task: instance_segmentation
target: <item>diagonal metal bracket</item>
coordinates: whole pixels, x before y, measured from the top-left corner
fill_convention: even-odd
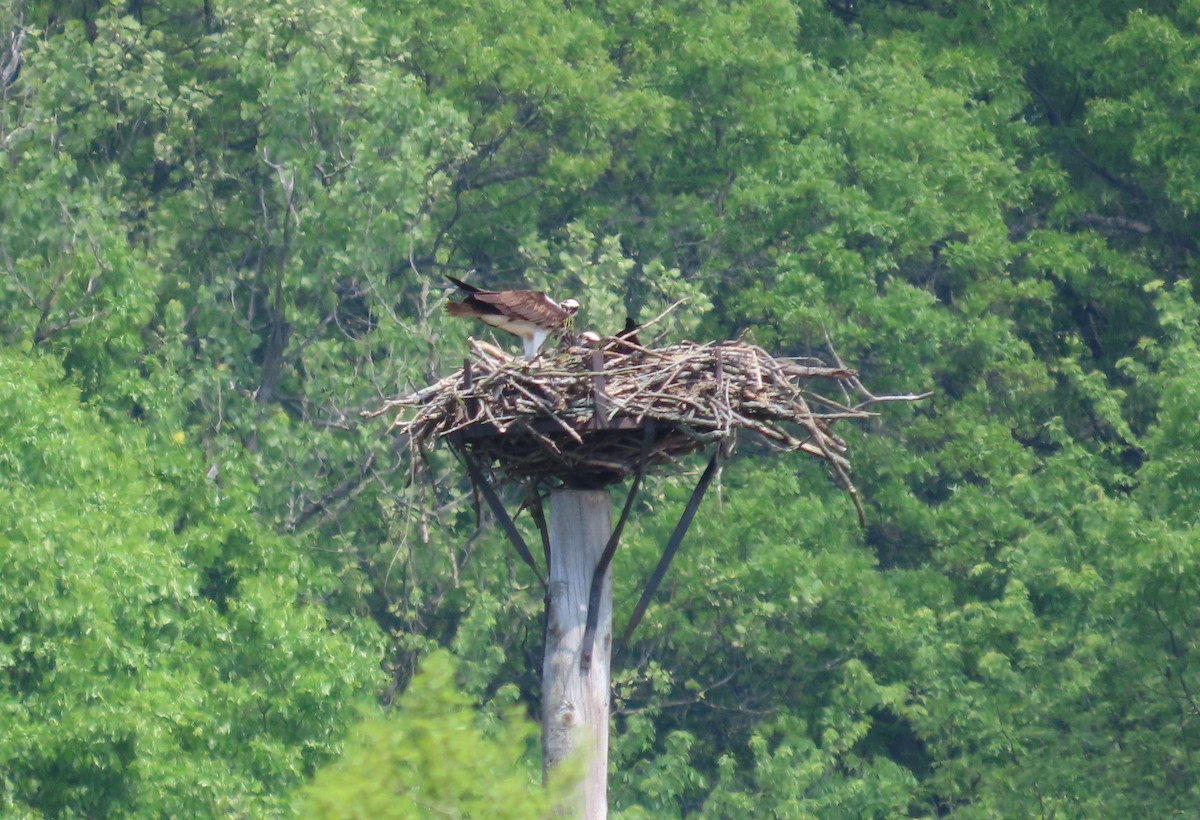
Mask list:
[[[656,433],[654,421],[647,421],[643,430],[643,437],[637,470],[633,479],[619,519],[593,572],[583,637],[581,647],[580,666],[581,672],[588,672],[591,664],[599,614],[600,602],[604,578],[614,556],[622,533],[641,483],[649,454]]]
[[[538,481],[534,480],[528,485],[530,513],[539,531],[542,544],[547,579],[551,577],[551,549],[548,526],[543,507]],[[550,622],[551,594],[549,584],[545,583],[543,590],[542,644],[543,650],[547,646],[548,632]],[[542,680],[543,668],[538,666],[538,679]]]
[[[621,651],[638,625],[656,591],[684,537],[715,474],[720,454],[720,446],[714,453],[694,490],[682,516],[673,533],[655,570],[647,582],[641,597],[635,607],[628,624],[618,644],[616,652]]]
[[[546,587],[546,581],[541,574],[529,548],[489,482],[484,475],[476,459],[470,454],[465,446],[460,447],[472,483],[479,490],[491,508],[498,521],[521,558],[533,571],[542,585]]]
[[[549,532],[538,484],[535,479],[528,485],[530,513],[539,532],[541,540],[546,571],[549,577],[551,558],[551,549],[549,537]]]

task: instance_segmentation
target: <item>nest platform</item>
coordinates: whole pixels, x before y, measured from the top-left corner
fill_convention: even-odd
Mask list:
[[[593,345],[567,343],[530,361],[513,357],[490,344],[474,340],[462,368],[426,388],[387,402],[370,416],[397,412],[391,429],[410,438],[412,445],[426,449],[443,439],[499,476],[522,482],[533,480],[569,487],[603,487],[717,444],[729,451],[739,435],[751,434],[779,452],[800,452],[826,462],[852,495],[846,444],[831,428],[836,421],[872,417],[867,407],[880,400],[864,390],[851,369],[809,358],[778,358],[743,340],[701,344],[684,342],[663,347],[646,347],[614,336]]]

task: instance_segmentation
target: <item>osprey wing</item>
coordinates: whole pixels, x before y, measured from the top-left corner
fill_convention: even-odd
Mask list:
[[[471,294],[470,300],[479,302],[494,308],[503,315],[529,322],[537,326],[549,329],[559,326],[573,315],[540,291],[509,291],[493,292],[483,291]]]
[[[461,291],[465,294],[476,294],[484,291],[480,288],[469,284],[455,277],[444,274],[445,278],[457,287]]]

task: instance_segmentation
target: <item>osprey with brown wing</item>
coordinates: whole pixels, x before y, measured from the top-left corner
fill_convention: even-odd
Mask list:
[[[573,299],[556,302],[540,291],[489,291],[468,284],[453,277],[446,276],[465,297],[461,302],[447,302],[446,309],[450,315],[477,319],[497,329],[518,337],[522,340],[526,359],[533,359],[548,336],[556,331],[568,326],[581,305]]]

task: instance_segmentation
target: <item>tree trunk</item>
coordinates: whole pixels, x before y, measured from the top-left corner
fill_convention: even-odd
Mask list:
[[[576,815],[591,820],[600,820],[607,816],[607,778],[612,604],[611,595],[611,567],[604,580],[590,671],[581,673],[581,648],[593,572],[611,533],[611,502],[608,490],[582,490],[560,489],[550,493],[550,596],[543,671],[542,737],[545,776],[569,755],[582,754],[586,771],[578,795]]]

